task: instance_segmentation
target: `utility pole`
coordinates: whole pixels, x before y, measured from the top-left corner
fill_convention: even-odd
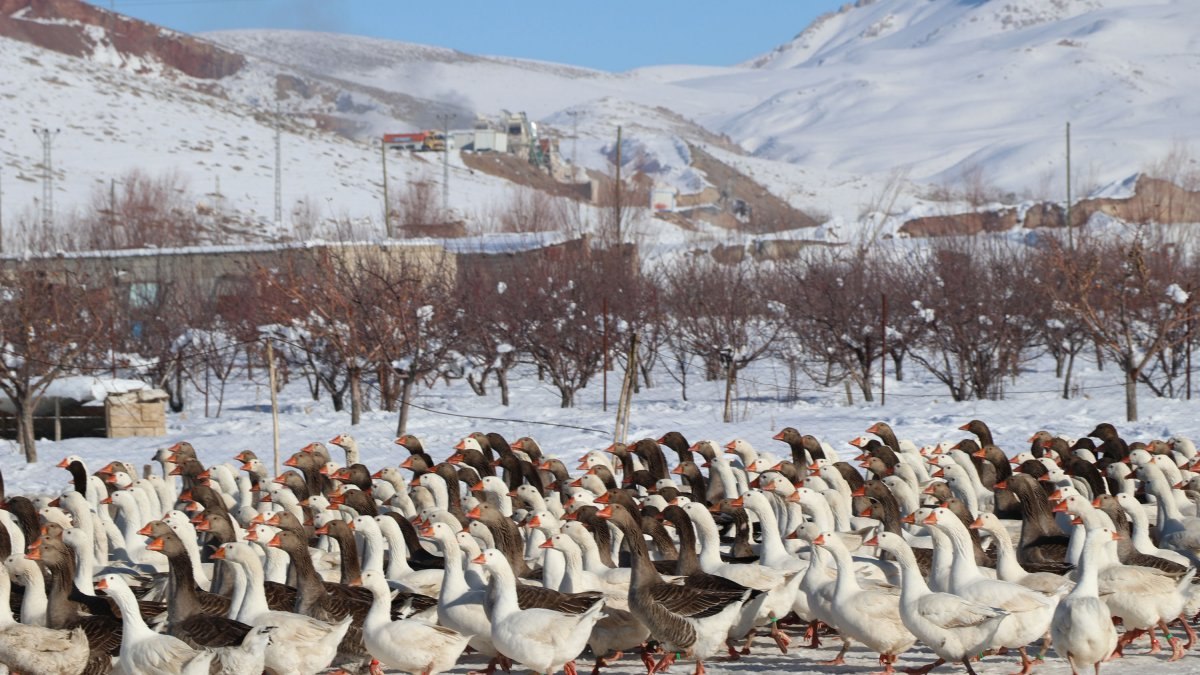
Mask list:
[[[387,146],[381,137],[381,156],[382,170],[385,235],[388,239],[392,239],[393,235],[390,217],[390,208],[388,190],[388,182],[386,156]]]
[[[1071,220],[1072,200],[1071,187],[1071,153],[1070,122],[1066,122],[1066,199],[1065,214],[1069,248],[1074,251],[1072,222]]]
[[[3,170],[0,166],[0,254],[4,253],[3,228]]]
[[[615,180],[615,188],[614,210],[616,242],[619,247],[622,242],[622,236],[621,189],[622,185],[621,180],[621,175],[622,155],[621,151],[622,127],[618,126],[617,130]]]
[[[282,175],[281,152],[281,116],[279,103],[277,101],[275,112],[275,175],[274,196],[275,200],[274,207],[274,218],[276,226],[282,226]]]
[[[52,147],[53,139],[60,133],[60,129],[36,128],[32,130],[41,139],[43,147],[43,187],[42,214],[43,226],[48,229],[53,221],[53,180]]]
[[[442,193],[442,202],[443,220],[449,221],[449,146],[450,140],[448,132],[448,124],[453,115],[447,113],[437,114],[437,119],[442,123],[443,133],[443,170]]]
[[[577,110],[573,110],[566,113],[572,118],[572,156],[571,161],[572,165],[571,180],[574,185],[578,185],[577,171],[578,163],[577,145],[578,137],[578,116],[581,112]],[[580,225],[581,202],[577,193],[576,206],[576,226]]]

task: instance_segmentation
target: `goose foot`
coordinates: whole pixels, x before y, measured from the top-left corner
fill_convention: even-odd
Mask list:
[[[369,671],[370,675],[384,675],[384,671],[380,662],[376,659],[372,659],[369,667]]]
[[[753,640],[757,633],[757,629],[752,629],[749,634],[745,637],[745,641],[740,651],[741,655],[749,655],[751,652],[751,647]]]
[[[495,657],[490,659],[486,668],[482,671],[469,671],[467,675],[492,675],[496,669],[500,657]]]
[[[1037,657],[1037,660],[1044,660],[1052,645],[1052,640],[1051,635],[1048,631],[1043,638],[1042,642],[1042,646]]]
[[[894,675],[895,671],[893,665],[894,662],[897,657],[892,655],[879,654],[879,663],[884,666],[884,670],[871,674],[874,675]]]
[[[1186,650],[1185,651],[1183,640],[1176,637],[1171,637],[1169,641],[1172,651],[1172,656],[1167,660],[1170,662],[1176,661],[1182,658],[1185,654]]]
[[[968,675],[977,675],[977,674],[971,665],[971,658],[964,658],[962,662],[967,671]]]
[[[842,647],[834,659],[831,660],[818,662],[821,665],[845,665],[844,656],[849,647],[849,642],[844,642]]]
[[[1143,629],[1133,629],[1121,635],[1113,652],[1109,659],[1123,658],[1123,649],[1135,639],[1145,632]]]
[[[600,657],[597,661],[598,664],[606,667],[610,665],[615,661],[621,659],[623,655],[623,651],[618,650],[611,656]]]
[[[1151,648],[1148,654],[1157,654],[1162,651],[1161,643],[1158,639],[1152,627],[1149,632],[1151,643]]]
[[[563,668],[565,675],[578,675],[576,667],[574,660],[565,663]]]
[[[655,666],[654,673],[659,673],[666,672],[675,660],[675,652],[668,652],[663,657]]]
[[[777,621],[771,624],[771,636],[774,640],[781,653],[787,654],[790,643],[790,638],[779,629]]]
[[[1181,615],[1178,620],[1185,631],[1187,635],[1187,640],[1184,646],[1185,650],[1189,650],[1194,646],[1197,639],[1196,633],[1189,624],[1184,615]]]
[[[805,639],[810,639],[811,641],[806,647],[812,649],[819,648],[821,645],[819,638],[819,630],[821,623],[819,620],[814,619],[809,624],[804,636]]]
[[[706,671],[703,664],[702,660],[697,660],[696,667],[693,675],[705,675]]]
[[[1021,647],[1019,651],[1022,661],[1022,669],[1012,675],[1029,675],[1032,671],[1034,661],[1028,657],[1025,647]]]
[[[946,662],[945,659],[939,658],[938,660],[928,665],[916,668],[908,668],[903,671],[909,675],[926,675],[932,670],[942,665]]]
[[[740,654],[735,645],[735,641],[731,638],[729,638],[726,643],[727,647],[728,655],[729,660],[734,661],[740,659]]]
[[[647,671],[647,675],[653,675],[655,670],[656,665],[653,656],[653,652],[647,645],[643,645],[640,656],[641,660]]]

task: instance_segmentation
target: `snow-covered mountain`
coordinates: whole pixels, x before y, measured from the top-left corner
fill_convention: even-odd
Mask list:
[[[816,236],[844,237],[902,175],[904,190],[886,209],[895,216],[951,212],[959,206],[930,200],[939,187],[974,182],[1018,198],[1059,198],[1064,162],[1063,125],[1071,121],[1077,193],[1125,180],[1190,138],[1200,97],[1193,83],[1200,68],[1200,16],[1191,0],[860,0],[814,22],[791,41],[743,64],[726,67],[660,66],[615,73],[344,35],[258,30],[187,36],[116,15],[77,0],[0,0],[0,115],[26,123],[0,127],[5,220],[35,213],[40,196],[41,146],[28,125],[63,128],[55,143],[56,199],[59,213],[80,207],[127,169],[180,172],[194,191],[261,224],[273,208],[274,105],[284,113],[284,212],[319,212],[322,218],[377,218],[381,208],[377,133],[432,127],[440,114],[451,114],[458,127],[508,111],[524,111],[560,142],[562,155],[592,170],[609,170],[617,125],[624,127],[624,157],[686,193],[723,188],[693,164],[691,147],[699,147],[794,206],[831,217]],[[467,217],[499,205],[510,191],[506,181],[473,173],[455,159],[452,166],[452,206]],[[400,178],[435,177],[440,168],[419,157],[397,157],[389,171]],[[281,234],[260,226],[262,237]]]

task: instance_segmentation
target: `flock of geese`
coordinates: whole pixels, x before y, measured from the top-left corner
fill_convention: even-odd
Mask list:
[[[470,433],[438,464],[412,434],[395,440],[406,456],[373,472],[362,464],[357,442],[345,433],[328,442],[345,453],[340,465],[321,442],[310,444],[286,460],[287,470],[274,477],[251,450],[235,456],[240,465],[205,465],[186,441],[157,452],[161,473],[115,461],[92,473],[79,456],[61,460],[72,482],[56,497],[4,496],[0,479],[0,661],[12,674],[55,675],[114,672],[132,675],[308,675],[326,671],[438,673],[454,667],[467,649],[488,660],[487,673],[520,666],[538,673],[576,673],[575,661],[589,648],[596,673],[628,652],[638,654],[649,675],[664,671],[677,659],[694,661],[697,675],[716,654],[739,659],[762,632],[786,655],[794,637],[819,650],[822,638],[841,647],[829,664],[840,664],[852,644],[877,654],[886,674],[918,641],[938,657],[918,674],[952,661],[972,673],[975,660],[1020,658],[1024,674],[1051,648],[1076,671],[1115,658],[1140,637],[1179,660],[1196,640],[1189,620],[1200,611],[1200,586],[1193,584],[1200,555],[1200,463],[1190,439],[1126,443],[1109,423],[1076,440],[1038,431],[1028,450],[1011,457],[995,445],[986,423],[973,419],[958,438],[920,447],[879,422],[850,443],[860,451],[854,467],[824,442],[789,427],[774,436],[779,452],[754,448],[748,440],[688,442],[680,432],[587,452],[572,469],[527,437],[511,443],[498,434]]]

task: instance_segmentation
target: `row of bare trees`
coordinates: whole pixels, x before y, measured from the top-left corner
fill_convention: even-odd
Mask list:
[[[36,458],[32,421],[39,400],[56,378],[72,373],[125,372],[166,390],[177,412],[202,395],[205,414],[220,415],[226,385],[239,378],[260,382],[265,379],[263,340],[274,342],[285,378],[305,380],[314,399],[329,398],[336,410],[349,405],[352,424],[371,406],[398,413],[397,428],[403,433],[417,392],[440,381],[463,379],[480,396],[497,389],[502,403],[510,404],[512,369],[524,363],[558,393],[562,407],[571,407],[608,361],[624,362],[632,334],[637,334],[639,386],[653,386],[655,370],[675,379],[685,400],[691,375],[725,382],[728,419],[739,376],[752,363],[770,358],[787,369],[792,394],[804,376],[821,388],[848,381],[869,401],[875,394],[885,359],[891,377],[901,379],[916,366],[944,385],[953,399],[1000,398],[1030,360],[1047,354],[1055,360],[1066,398],[1079,354],[1116,367],[1127,392],[1127,417],[1136,420],[1138,384],[1163,397],[1184,392],[1199,311],[1200,266],[1190,247],[1147,227],[1116,236],[1075,238],[1073,247],[1047,236],[1034,243],[979,238],[928,242],[922,247],[815,248],[794,261],[724,265],[705,254],[681,254],[640,262],[636,246],[594,247],[583,244],[548,248],[499,262],[464,266],[451,275],[432,275],[391,256],[335,255],[325,248],[297,251],[285,265],[255,271],[229,285],[201,283],[165,268],[158,283],[114,284],[112,279],[87,279],[68,269],[12,268],[1,277],[0,390],[11,402],[20,443],[31,461]]]

